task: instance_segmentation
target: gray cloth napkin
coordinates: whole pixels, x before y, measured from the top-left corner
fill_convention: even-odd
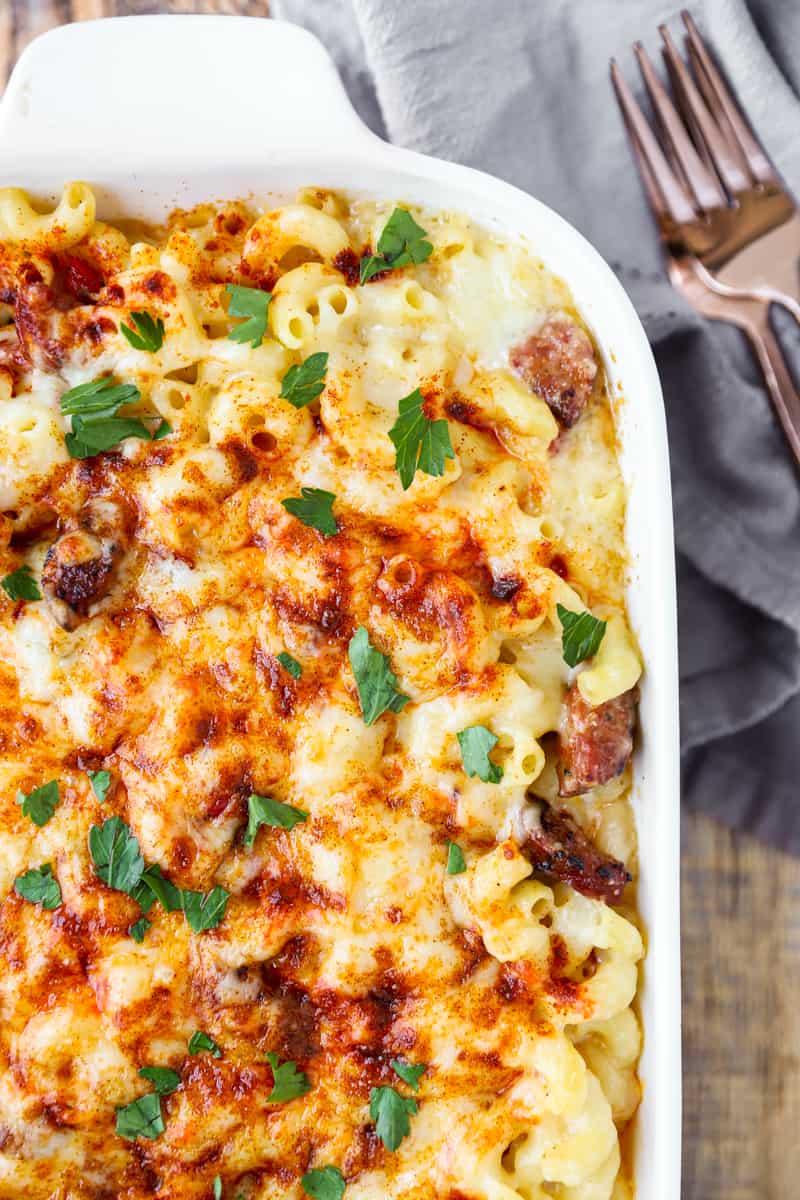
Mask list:
[[[664,387],[670,436],[679,580],[682,742],[685,803],[800,854],[800,537],[800,480],[747,347],[737,330],[702,321],[669,286],[609,83],[608,60],[615,55],[632,81],[637,77],[630,44],[641,37],[658,56],[657,25],[675,16],[678,5],[648,0],[440,0],[275,0],[274,12],[317,32],[336,60],[355,106],[374,131],[401,145],[484,169],[523,188],[553,207],[585,234],[609,261],[632,297],[654,348]],[[712,43],[769,151],[796,194],[800,196],[800,4],[794,0],[693,0],[692,11]],[[800,365],[800,332],[789,319],[780,323]]]

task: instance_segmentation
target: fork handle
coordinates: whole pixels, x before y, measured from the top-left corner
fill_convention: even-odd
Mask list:
[[[782,349],[771,328],[765,311],[761,320],[748,322],[743,326],[750,340],[763,372],[773,405],[798,464],[800,466],[800,398]]]

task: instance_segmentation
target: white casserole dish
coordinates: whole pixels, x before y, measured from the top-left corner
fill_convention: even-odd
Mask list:
[[[629,499],[627,533],[631,564],[629,608],[644,657],[640,744],[635,761],[635,802],[640,850],[640,905],[648,946],[639,1003],[646,1037],[641,1067],[643,1101],[634,1125],[633,1158],[638,1200],[678,1200],[680,1189],[679,803],[676,616],[671,499],[664,410],[658,376],[643,329],[620,283],[595,250],[559,216],[528,195],[485,174],[388,145],[367,131],[351,108],[330,58],[316,39],[296,26],[259,19],[181,16],[124,18],[62,26],[31,43],[17,63],[0,108],[0,185],[18,185],[45,199],[56,199],[65,180],[84,179],[95,188],[103,217],[160,218],[174,206],[317,185],[463,211],[484,225],[528,240],[549,268],[565,279],[602,352],[617,411]]]

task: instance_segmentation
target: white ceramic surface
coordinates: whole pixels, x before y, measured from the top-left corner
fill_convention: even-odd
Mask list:
[[[301,185],[332,187],[466,212],[482,224],[528,240],[545,263],[566,280],[602,351],[613,393],[620,396],[619,421],[629,495],[628,540],[631,559],[630,612],[646,661],[641,708],[642,737],[635,763],[635,797],[640,849],[640,904],[649,944],[640,1001],[646,1042],[641,1067],[644,1097],[635,1125],[634,1156],[638,1200],[679,1200],[680,1142],[679,806],[676,611],[670,484],[662,393],[648,342],[632,306],[615,276],[591,245],[554,212],[522,192],[485,174],[387,145],[369,132],[352,111],[330,58],[316,39],[292,25],[248,18],[165,16],[116,19],[63,26],[34,41],[19,58],[0,108],[0,185],[17,184],[45,199],[57,197],[65,180],[84,179],[96,188],[102,215],[162,216],[172,207],[221,198],[287,192]]]

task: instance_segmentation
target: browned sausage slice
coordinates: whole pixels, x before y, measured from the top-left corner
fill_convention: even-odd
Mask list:
[[[80,514],[81,527],[65,533],[49,547],[42,570],[42,584],[44,597],[54,618],[64,629],[73,630],[88,616],[91,606],[107,594],[112,582],[113,572],[126,540],[126,513],[113,501],[100,498],[88,502]]]
[[[538,800],[525,809],[521,820],[522,824],[521,851],[539,874],[549,880],[567,883],[583,895],[611,903],[618,903],[630,877],[623,863],[604,854],[595,847],[587,835],[566,811],[558,811],[542,800]]]
[[[606,783],[623,771],[631,755],[638,697],[638,688],[634,688],[596,707],[590,706],[581,696],[577,684],[573,684],[567,695],[565,715],[559,739],[560,757],[558,767],[560,796],[575,796],[594,786]]]
[[[583,329],[571,318],[565,314],[557,314],[546,321],[538,331],[510,351],[509,360],[513,369],[520,375],[528,387],[545,401],[562,427],[571,428],[580,418],[591,396],[598,367],[591,341]]]

